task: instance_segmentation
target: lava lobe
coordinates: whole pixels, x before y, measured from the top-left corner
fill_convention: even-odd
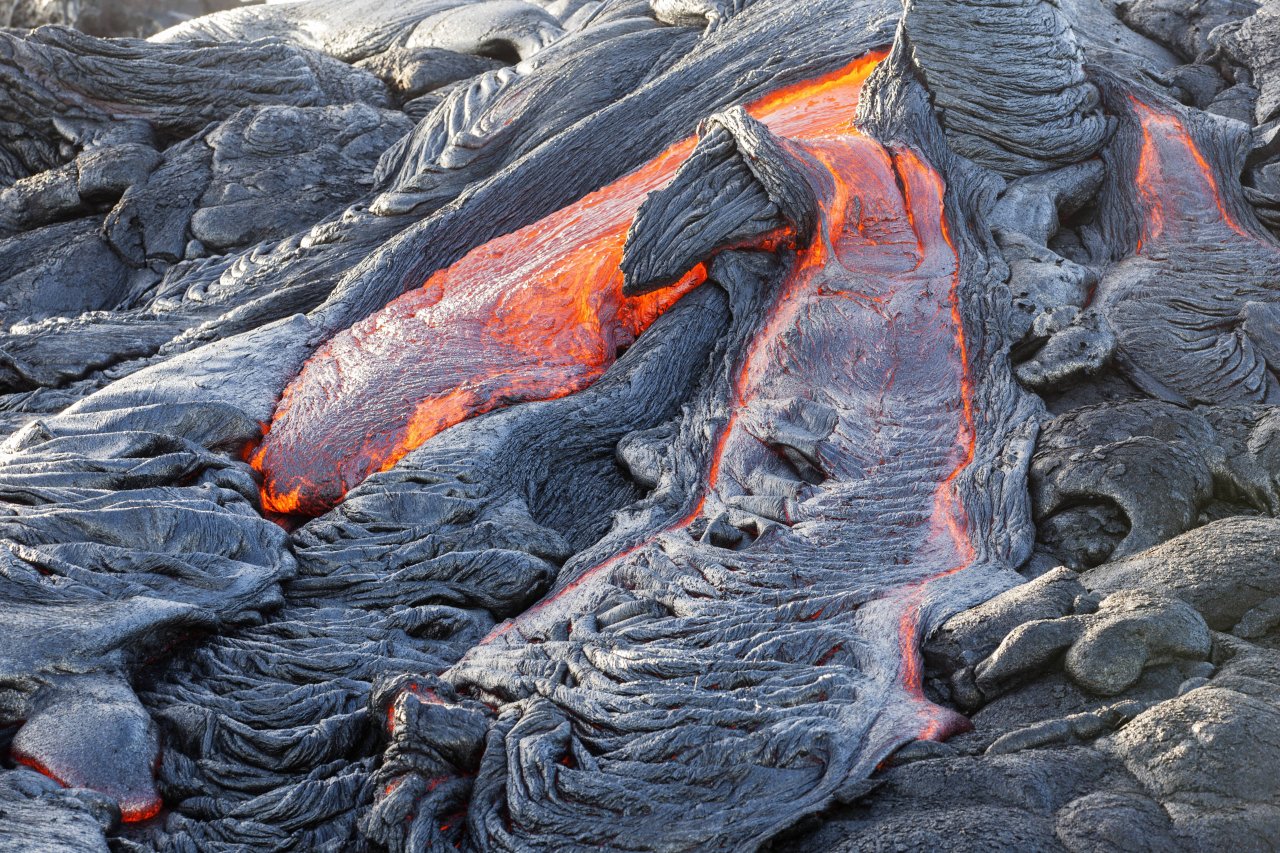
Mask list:
[[[439,432],[474,415],[519,402],[564,397],[592,384],[661,313],[706,278],[702,266],[691,269],[675,287],[642,296],[624,297],[619,267],[628,228],[645,195],[665,184],[693,149],[694,139],[680,142],[641,168],[543,220],[485,244],[376,313],[334,337],[312,357],[286,389],[263,440],[250,459],[264,477],[263,507],[273,513],[317,515],[331,508],[368,475],[386,469]],[[861,59],[828,76],[780,90],[755,102],[749,110],[774,131],[797,138],[826,133],[850,120],[860,86],[883,54]]]

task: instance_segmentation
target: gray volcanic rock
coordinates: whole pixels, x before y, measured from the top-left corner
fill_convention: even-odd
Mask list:
[[[53,317],[67,317],[95,311],[109,310],[121,304],[128,296],[131,269],[103,238],[101,221],[95,217],[84,217],[15,235],[0,245],[0,264],[4,264],[6,277],[0,290],[3,307],[0,312],[10,326],[21,321],[35,322]]]
[[[1108,591],[1126,587],[1165,591],[1196,607],[1213,630],[1234,632],[1247,637],[1262,636],[1280,624],[1280,551],[1280,529],[1274,519],[1236,517],[1216,521],[1139,554],[1101,566],[1087,573],[1084,582],[1091,590]]]
[[[183,138],[245,106],[273,104],[312,106],[360,101],[382,106],[387,101],[384,86],[370,75],[318,55],[277,43],[248,46],[168,46],[126,40],[110,41],[95,39],[72,30],[48,27],[23,37],[0,32],[0,102],[5,103],[6,129],[0,142],[0,183],[8,184],[66,162],[59,149],[65,146],[77,151],[89,146],[128,142],[156,144]],[[185,77],[184,91],[176,95],[172,83],[175,73]]]
[[[1152,708],[1116,734],[1108,747],[1162,801],[1184,843],[1196,847],[1227,845],[1239,849],[1267,849],[1280,831],[1280,789],[1271,770],[1280,759],[1280,709],[1276,706],[1274,689],[1266,699],[1209,685]]]
[[[1010,3],[967,0],[943,3],[914,0],[904,3],[904,32],[910,40],[913,58],[935,100],[943,124],[956,151],[1004,175],[1022,175],[1084,160],[1098,151],[1107,135],[1107,121],[1099,110],[1098,91],[1086,80],[1082,65],[1083,57],[1071,28],[1054,3],[1038,0]],[[957,50],[956,36],[961,33],[983,48],[979,51]]]
[[[1121,590],[1102,599],[1093,613],[1022,623],[1002,641],[1000,646],[974,669],[976,684],[987,696],[1003,688],[1009,681],[1029,673],[1041,673],[1054,658],[1065,652],[1064,666],[1071,679],[1090,693],[1109,696],[1118,694],[1137,683],[1145,666],[1175,658],[1206,659],[1211,649],[1208,628],[1194,610],[1180,601],[1141,590]]]
[[[110,849],[104,834],[119,828],[119,808],[107,796],[82,789],[68,789],[46,776],[23,768],[0,775],[0,812],[3,816],[4,848],[15,850],[53,850],[106,852]]]
[[[358,62],[357,66],[369,71],[384,81],[403,103],[411,101],[443,87],[466,80],[482,73],[503,67],[503,63],[497,59],[428,46],[412,48],[395,47]],[[420,106],[431,100],[426,98]]]
[[[1226,26],[1212,33],[1214,42],[1232,61],[1252,72],[1252,83],[1258,91],[1253,123],[1261,125],[1275,119],[1280,111],[1280,59],[1276,57],[1275,40],[1280,31],[1280,15],[1274,3],[1259,3],[1256,12],[1243,19],[1238,26]]]
[[[375,0],[307,0],[301,3],[281,3],[262,8],[235,9],[193,20],[153,36],[151,41],[166,43],[197,41],[251,41],[275,37],[352,63],[393,48],[432,48],[483,55],[513,61],[527,58],[564,34],[559,21],[544,9],[522,0],[413,0],[390,9]]]
[[[1280,502],[1276,480],[1275,407],[1202,407],[1192,410],[1154,401],[1080,407],[1047,423],[1032,468],[1032,489],[1042,535],[1059,558],[1076,569],[1136,553],[1211,520],[1214,512],[1273,513]],[[1113,525],[1101,532],[1091,527],[1089,517],[1103,519]]]
[[[1077,747],[990,758],[963,756],[925,758],[886,772],[883,786],[859,805],[840,810],[822,827],[776,845],[774,849],[791,853],[820,849],[848,853],[885,850],[1044,851],[1110,849],[1087,844],[1098,835],[1115,850],[1169,850],[1160,841],[1172,837],[1157,805],[1145,796],[1123,796],[1118,804],[1104,801],[1105,819],[1117,823],[1112,832],[1085,834],[1086,844],[1071,846],[1071,830],[1100,783],[1126,785],[1135,795],[1139,789],[1119,764],[1089,749]],[[1146,812],[1145,825],[1132,825],[1116,819]],[[1094,820],[1101,818],[1095,805]],[[1142,829],[1156,830],[1146,836]]]
[[[1124,406],[1093,406],[1066,413],[1045,426],[1033,465],[1032,480],[1037,516],[1043,530],[1065,514],[1068,525],[1082,504],[1119,509],[1120,535],[1081,547],[1066,541],[1056,550],[1059,557],[1075,568],[1134,553],[1192,528],[1212,497],[1216,464],[1222,457],[1214,453],[1217,438],[1209,422],[1195,412],[1145,401]]]
[[[241,112],[206,135],[205,142],[212,149],[209,182],[189,223],[190,235],[214,254],[255,242],[283,238],[356,201],[373,186],[373,171],[384,151],[410,129],[410,122],[401,115],[360,104],[319,108],[271,107]]]
[[[1176,50],[1187,60],[1191,60],[1210,49],[1217,42],[1213,32],[1220,27],[1229,30],[1254,14],[1264,3],[1259,0],[1206,0],[1188,3],[1181,0],[1130,0],[1117,5],[1124,20],[1136,30]]]

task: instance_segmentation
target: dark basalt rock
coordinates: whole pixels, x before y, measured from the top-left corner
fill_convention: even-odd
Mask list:
[[[1044,429],[1031,470],[1031,485],[1042,536],[1052,531],[1057,556],[1075,569],[1134,554],[1204,523],[1226,503],[1233,512],[1274,513],[1278,502],[1274,457],[1274,407],[1204,407],[1192,410],[1153,401],[1081,407],[1053,420]],[[1114,525],[1091,530],[1091,519]]]
[[[1017,2],[908,0],[904,5],[903,33],[909,38],[912,56],[930,90],[952,147],[959,153],[1004,175],[1023,175],[1085,160],[1100,149],[1108,132],[1107,121],[1099,109],[1098,91],[1086,79],[1082,66],[1083,56],[1071,27],[1052,1],[1028,0]],[[961,32],[985,48],[979,53],[956,49],[956,35]]]
[[[1177,51],[1188,60],[1194,59],[1214,47],[1220,35],[1233,29],[1256,12],[1262,4],[1257,0],[1207,0],[1203,2],[1184,3],[1179,0],[1132,0],[1118,5],[1121,16],[1128,24],[1138,31]],[[1224,28],[1215,37],[1215,31],[1220,27]]]
[[[382,2],[52,4],[18,0],[0,10],[0,186],[0,850],[830,849],[835,850],[1266,850],[1280,837],[1280,397],[1280,300],[1275,289],[1280,192],[1274,4],[1257,2],[817,0],[425,0]],[[364,322],[412,376],[445,375],[479,344],[464,310],[408,342],[384,321],[388,304],[455,269],[497,270],[487,281],[538,281],[557,214],[666,156],[671,169],[618,220],[613,268],[620,299],[654,298],[655,315],[612,343],[589,382],[532,395],[521,379],[563,330],[551,306],[492,298],[484,365],[494,404],[415,444],[393,465],[364,467],[320,518],[265,513],[258,446],[275,428],[281,396],[326,346]],[[386,435],[392,377],[356,404],[362,431]],[[860,93],[851,70],[880,63]]]
[[[1195,607],[1213,630],[1230,631],[1246,637],[1262,637],[1280,624],[1276,598],[1280,593],[1277,588],[1276,523],[1274,519],[1234,518],[1216,521],[1132,557],[1107,564],[1087,574],[1085,582],[1091,590],[1106,591],[1126,587],[1171,593]]]
[[[4,846],[14,850],[49,850],[106,851],[110,849],[104,834],[119,829],[119,808],[107,796],[82,789],[67,790],[53,780],[39,774],[20,771],[0,774],[0,800],[3,804],[4,824]]]
[[[166,142],[187,137],[212,120],[225,117],[245,106],[273,104],[315,106],[356,101],[384,105],[386,90],[376,78],[328,58],[278,43],[230,46],[163,45],[125,40],[97,40],[65,28],[47,27],[22,37],[0,32],[0,84],[7,122],[0,153],[0,182],[6,184],[62,164],[62,146],[75,150],[117,142]],[[186,74],[185,93],[176,97],[171,83],[174,74]]]
[[[650,194],[630,227],[621,267],[624,277],[624,293],[635,296],[676,283],[684,272],[725,246],[755,243],[780,228],[794,231],[799,248],[806,248],[813,235],[820,213],[814,187],[793,175],[803,167],[796,155],[742,108],[712,117],[702,126],[698,145],[667,188]]]

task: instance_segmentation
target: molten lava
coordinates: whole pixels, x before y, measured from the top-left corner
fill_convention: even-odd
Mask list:
[[[376,471],[385,470],[439,432],[470,417],[514,403],[563,397],[592,384],[663,311],[704,280],[705,270],[695,267],[673,288],[632,298],[624,297],[619,267],[628,227],[645,196],[667,182],[694,147],[692,138],[678,143],[640,169],[542,220],[484,245],[333,339],[313,356],[286,389],[267,432],[250,461],[263,475],[263,507],[271,513],[317,515],[336,505],[348,490]],[[851,122],[861,84],[884,55],[876,53],[829,75],[781,90],[755,102],[748,110],[775,132],[800,140],[836,133]]]
[[[115,799],[120,811],[121,820],[126,823],[134,823],[146,821],[158,815],[163,807],[163,802],[154,792],[142,793],[125,793],[115,790],[106,790],[107,794]],[[71,787],[96,789],[100,787],[78,779],[79,775],[76,768],[70,766],[61,772],[56,771],[47,766],[41,761],[18,750],[14,750],[11,756],[15,763],[29,768],[51,779],[64,788]]]
[[[896,512],[901,533],[876,531],[875,540],[860,543],[872,553],[896,550],[899,562],[919,570],[909,587],[899,626],[902,686],[919,701],[927,722],[918,736],[935,738],[957,723],[955,716],[924,701],[918,651],[919,603],[925,583],[969,567],[975,556],[964,506],[955,489],[955,481],[973,461],[976,443],[972,384],[958,292],[959,269],[943,213],[944,184],[937,172],[910,150],[889,151],[844,124],[803,142],[804,149],[825,168],[832,196],[824,200],[822,233],[800,254],[765,322],[750,343],[733,386],[729,417],[716,437],[703,489],[686,515],[649,538],[594,566],[515,620],[500,625],[485,641],[494,642],[514,629],[525,638],[572,614],[589,612],[593,578],[673,536],[689,536],[696,522],[705,522],[743,495],[749,472],[737,469],[759,459],[761,441],[742,421],[759,403],[801,395],[845,413],[823,451],[828,478],[788,525],[801,539],[786,542],[789,547],[822,549],[822,533],[858,528],[877,512]],[[804,621],[834,617],[819,610]],[[804,562],[803,550],[783,558]]]
[[[480,766],[506,779],[482,778],[474,783],[482,814],[499,801],[521,815],[520,839],[551,830],[567,802],[585,814],[607,809],[622,836],[656,829],[642,824],[647,798],[688,802],[691,823],[705,804],[711,837],[733,782],[698,785],[689,779],[749,777],[742,793],[785,813],[792,803],[817,803],[847,780],[859,760],[866,773],[905,740],[946,736],[965,721],[925,700],[918,647],[928,584],[976,565],[976,550],[959,478],[974,463],[977,437],[969,350],[961,315],[959,257],[946,222],[943,177],[910,148],[885,148],[844,121],[792,137],[793,163],[772,165],[797,171],[818,198],[819,226],[806,248],[791,253],[729,375],[724,418],[714,417],[706,466],[672,522],[608,555],[569,562],[553,595],[493,632],[442,678],[466,696],[501,702],[488,750],[509,760]],[[601,781],[633,774],[649,784],[633,797]],[[439,755],[435,732],[417,734],[419,755]],[[579,750],[592,757],[590,770],[561,759]],[[807,466],[803,473],[786,451],[802,448]],[[686,844],[697,832],[688,825],[673,829]],[[528,779],[539,779],[538,795],[526,794]],[[564,664],[570,677],[544,676]],[[475,834],[497,831],[490,825],[472,825]]]
[[[1280,382],[1276,375],[1280,300],[1280,247],[1251,215],[1249,205],[1225,164],[1212,163],[1205,143],[1214,137],[1206,122],[1172,104],[1162,105],[1152,97],[1131,95],[1114,106],[1137,131],[1137,151],[1132,160],[1136,193],[1117,193],[1120,215],[1106,221],[1139,223],[1134,254],[1115,264],[1099,283],[1094,307],[1116,338],[1114,360],[1129,380],[1149,395],[1181,404],[1248,404],[1280,401]]]
[[[1136,177],[1145,217],[1138,249],[1140,253],[1158,244],[1183,244],[1189,241],[1212,242],[1219,239],[1230,240],[1240,237],[1257,241],[1256,237],[1248,233],[1226,209],[1213,170],[1181,121],[1173,114],[1161,112],[1131,95],[1129,100],[1138,118],[1143,137]]]

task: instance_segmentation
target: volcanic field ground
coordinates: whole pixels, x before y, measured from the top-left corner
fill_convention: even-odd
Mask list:
[[[1280,1],[1245,0],[358,0],[9,0],[0,22],[0,851],[149,851],[1275,851],[1280,832]]]

